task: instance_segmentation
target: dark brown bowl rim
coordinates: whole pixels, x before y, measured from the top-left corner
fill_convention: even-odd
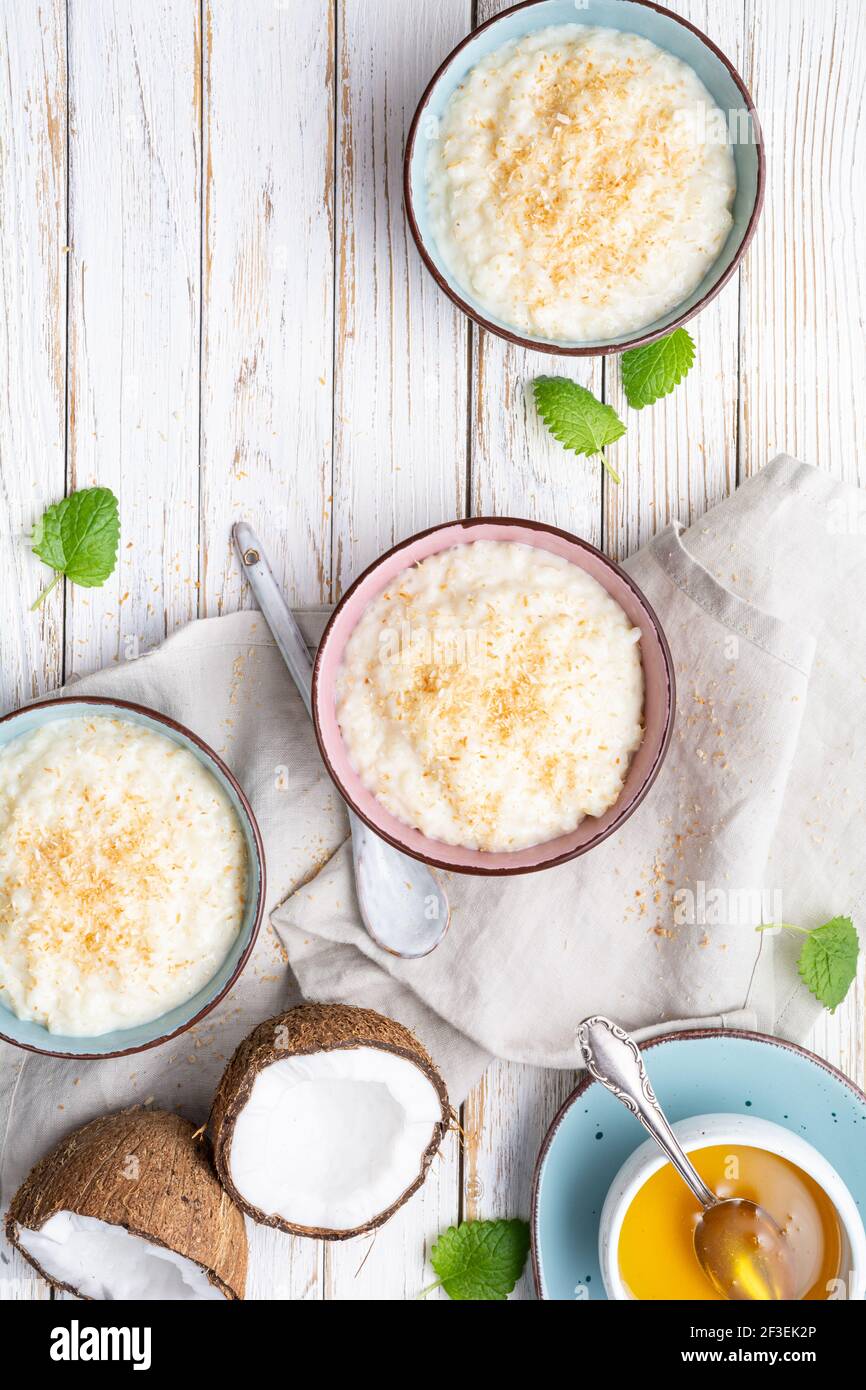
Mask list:
[[[673,332],[696,316],[721,292],[737,270],[753,238],[764,203],[766,179],[766,159],[764,141],[756,107],[743,79],[728,57],[702,30],[679,15],[651,0],[627,0],[664,15],[692,32],[725,66],[741,93],[754,130],[758,166],[755,202],[740,245],[729,266],[699,301],[663,327],[650,332],[641,333],[625,342],[601,346],[571,347],[523,337],[487,319],[450,286],[427,249],[415,216],[411,187],[411,164],[419,124],[427,102],[444,72],[466,45],[480,33],[510,14],[540,4],[543,0],[521,0],[515,4],[493,16],[466,35],[444,59],[425,88],[409,127],[404,157],[403,176],[404,206],[414,241],[427,270],[447,297],[470,319],[488,332],[526,350],[576,358],[615,355],[646,345]]]
[[[90,695],[75,695],[71,689],[68,695],[38,701],[20,708],[0,717],[0,726],[30,711],[49,707],[68,706],[73,703],[116,708],[141,714],[179,733],[196,745],[217,768],[234,790],[249,824],[255,846],[259,877],[254,919],[248,942],[226,984],[197,1014],[176,1029],[139,1045],[113,1051],[80,1053],[58,1051],[23,1042],[0,1032],[0,1040],[20,1049],[36,1054],[84,1062],[106,1060],[146,1051],[178,1037],[199,1022],[216,1007],[236,983],[253,950],[263,918],[266,888],[266,869],[263,843],[260,830],[248,798],[233,773],[208,744],[183,724],[149,707],[136,702]]]
[[[600,844],[619,829],[639,807],[651,788],[662,766],[672,738],[676,711],[676,686],[673,659],[660,620],[641,589],[619,565],[590,543],[561,528],[537,521],[505,516],[482,516],[442,522],[417,532],[391,547],[364,569],[337,603],[325,627],[314,660],[312,678],[312,716],[317,743],[324,765],[341,796],[353,812],[379,837],[401,852],[431,867],[444,871],[484,877],[508,877],[543,871],[572,861]],[[584,844],[550,859],[544,859],[535,864],[511,867],[485,867],[478,865],[463,865],[422,855],[386,831],[356,805],[336,774],[329,756],[318,719],[318,691],[321,661],[334,626],[342,610],[354,593],[382,563],[419,540],[440,531],[457,527],[468,529],[484,525],[513,526],[559,537],[596,557],[630,589],[650,620],[661,649],[667,684],[667,705],[664,730],[656,756],[639,791],[609,826]]]
[[[821,1056],[801,1045],[774,1035],[751,1030],[716,1027],[686,1029],[667,1033],[638,1044],[642,1052],[667,1043],[709,1038],[736,1038],[773,1045],[806,1058],[846,1085],[861,1102],[866,1106],[866,1093],[851,1078]],[[576,1087],[559,1107],[545,1134],[534,1165],[530,1204],[530,1229],[532,1272],[537,1297],[544,1301],[556,1301],[546,1299],[542,1289],[537,1240],[539,1190],[541,1171],[549,1149],[567,1112],[592,1084],[598,1084],[590,1074],[586,1073]]]

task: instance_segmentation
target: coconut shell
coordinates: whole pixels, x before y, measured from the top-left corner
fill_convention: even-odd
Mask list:
[[[221,1182],[238,1206],[257,1223],[296,1235],[319,1239],[344,1240],[369,1232],[384,1224],[424,1182],[429,1168],[451,1123],[451,1111],[444,1081],[424,1047],[407,1027],[372,1010],[340,1004],[304,1004],[263,1022],[238,1046],[223,1075],[212,1106],[209,1125],[214,1151],[214,1161]],[[234,1186],[230,1165],[230,1151],[237,1117],[249,1099],[257,1075],[268,1066],[287,1057],[362,1047],[377,1048],[400,1056],[418,1066],[432,1084],[441,1102],[441,1120],[434,1125],[430,1141],[420,1160],[419,1175],[394,1204],[365,1224],[346,1232],[300,1226],[250,1206]]]
[[[244,1298],[247,1260],[247,1243],[243,1215],[220,1186],[210,1160],[208,1144],[189,1121],[176,1114],[158,1110],[136,1108],[100,1117],[74,1132],[35,1165],[13,1199],[6,1218],[6,1237],[52,1286],[80,1296],[79,1291],[50,1277],[19,1244],[18,1229],[39,1230],[50,1217],[62,1210],[117,1226],[136,1236],[180,1254],[204,1269],[211,1283],[230,1300]]]

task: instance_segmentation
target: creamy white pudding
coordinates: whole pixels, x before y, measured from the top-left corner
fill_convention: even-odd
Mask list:
[[[428,205],[435,240],[449,272],[479,306],[514,331],[563,342],[590,342],[634,332],[675,308],[695,290],[720,253],[731,228],[736,175],[723,115],[692,68],[646,39],[632,33],[570,24],[548,27],[499,48],[476,64],[449,100],[427,162]]]
[[[154,730],[109,716],[76,716],[47,723],[0,748],[0,1001],[20,1018],[41,1023],[52,1033],[93,1036],[151,1021],[194,996],[215,974],[236,939],[243,919],[248,870],[245,840],[236,813],[221,786],[194,754]]]
[[[347,642],[336,686],[336,713],[350,759],[365,786],[400,820],[445,843],[489,851],[512,851],[546,841],[573,830],[585,816],[600,816],[618,800],[632,755],[641,743],[644,684],[638,631],[608,592],[581,568],[540,548],[510,541],[477,541],[443,551],[402,572],[367,608]]]

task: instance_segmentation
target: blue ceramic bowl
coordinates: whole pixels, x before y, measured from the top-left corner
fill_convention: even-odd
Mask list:
[[[755,107],[744,82],[726,56],[699,30],[673,13],[645,0],[586,0],[578,5],[574,0],[529,0],[501,13],[474,31],[451,53],[433,77],[420,102],[409,131],[404,165],[404,195],[408,220],[422,258],[438,284],[460,309],[488,331],[526,348],[578,357],[622,352],[666,334],[698,313],[722,288],[735,271],[752,238],[763,203],[765,179],[765,155]],[[478,304],[448,270],[436,245],[427,209],[426,170],[430,148],[449,98],[478,61],[507,42],[552,25],[571,23],[635,32],[687,63],[698,75],[738,136],[733,148],[737,181],[732,228],[719,256],[692,295],[664,316],[639,330],[610,340],[555,342],[546,338],[520,336]]]
[[[829,1162],[849,1191],[862,1219],[866,1213],[866,1096],[849,1079],[811,1052],[775,1037],[735,1030],[707,1029],[670,1034],[642,1047],[653,1088],[672,1123],[706,1113],[759,1117],[786,1128],[811,1144]],[[646,1133],[635,1117],[598,1082],[586,1076],[555,1117],[540,1150],[533,1183],[531,1228],[533,1265],[537,1290],[543,1300],[607,1301],[599,1261],[599,1225],[607,1193],[627,1158],[645,1142]]]
[[[247,798],[231,772],[206,744],[183,726],[151,709],[135,704],[95,697],[49,699],[0,718],[0,746],[48,722],[96,713],[113,717],[156,731],[192,753],[217,780],[233,805],[245,837],[248,861],[247,897],[242,925],[234,946],[211,981],[192,998],[155,1020],[127,1029],[110,1031],[94,1037],[70,1036],[49,1032],[43,1025],[19,1019],[0,1002],[0,1039],[31,1051],[69,1058],[105,1058],[137,1052],[157,1045],[185,1031],[214,1008],[236,981],[251,953],[263,915],[265,891],[265,866],[261,836]]]

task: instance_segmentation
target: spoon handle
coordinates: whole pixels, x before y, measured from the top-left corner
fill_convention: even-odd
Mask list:
[[[232,529],[233,538],[257,603],[264,616],[309,714],[311,714],[311,686],[312,664],[304,638],[278,586],[255,533],[247,522],[236,522]]]
[[[638,1045],[624,1030],[604,1016],[593,1016],[583,1021],[577,1029],[577,1040],[589,1073],[630,1110],[657,1143],[704,1208],[714,1205],[718,1199],[701,1178],[678,1142],[659,1104],[651,1084]]]
[[[406,856],[376,835],[347,806],[359,913],[369,935],[383,949],[404,959],[417,959],[430,953],[443,939],[451,918],[447,895],[427,865]],[[232,529],[233,539],[257,602],[308,712],[312,716],[312,664],[304,638],[280,590],[253,528],[246,522],[236,522]]]

